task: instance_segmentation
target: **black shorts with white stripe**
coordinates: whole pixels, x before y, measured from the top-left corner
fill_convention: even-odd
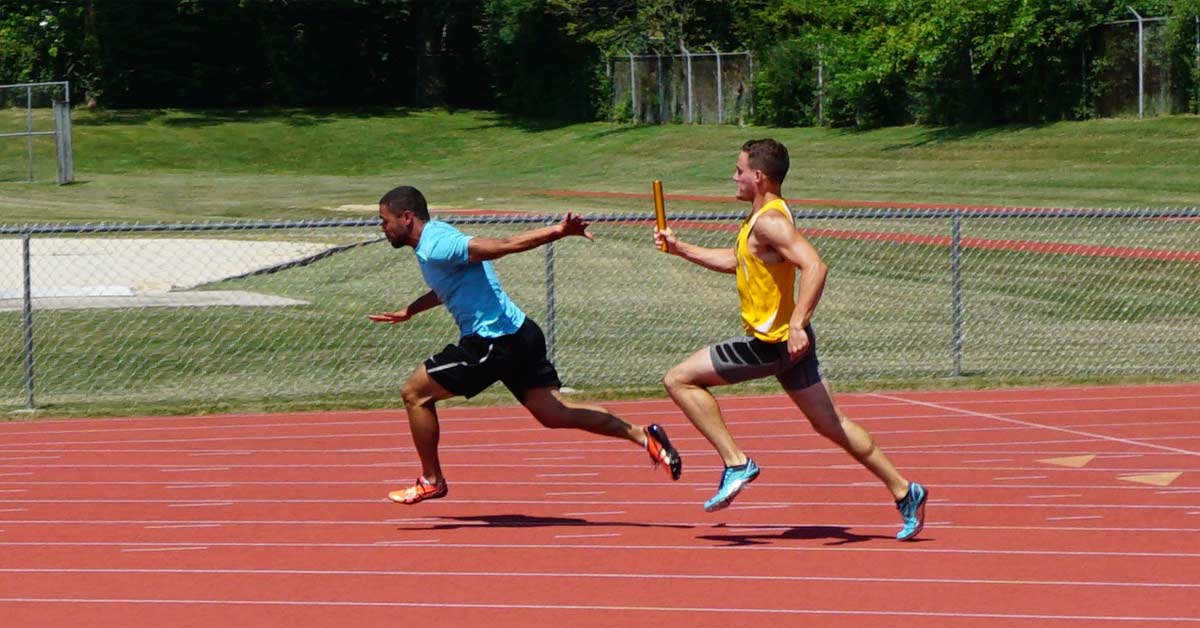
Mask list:
[[[554,366],[548,359],[544,334],[539,326],[528,317],[516,333],[489,339],[473,334],[462,337],[457,345],[448,345],[439,353],[425,360],[424,365],[431,378],[451,393],[469,398],[478,394],[495,382],[501,381],[518,400],[523,400],[524,394],[528,389],[544,387],[559,388],[561,384]]]

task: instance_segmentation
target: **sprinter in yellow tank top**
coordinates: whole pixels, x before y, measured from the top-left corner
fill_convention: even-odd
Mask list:
[[[699,350],[671,369],[662,380],[670,396],[721,456],[725,466],[716,494],[703,505],[709,513],[725,507],[760,473],[758,465],[741,451],[730,433],[710,387],[774,375],[816,431],[836,443],[884,483],[896,501],[903,525],[896,538],[910,540],[923,528],[927,489],[904,478],[863,428],[839,412],[819,371],[815,338],[810,322],[824,288],[827,268],[811,243],[796,228],[790,211],[780,193],[789,165],[788,149],[773,139],[746,141],[739,155],[733,177],[738,199],[753,203],[733,248],[711,249],[683,242],[671,229],[655,230],[655,245],[665,243],[667,252],[714,271],[735,274],[745,336],[734,337]],[[797,268],[801,272],[798,290],[794,279]]]

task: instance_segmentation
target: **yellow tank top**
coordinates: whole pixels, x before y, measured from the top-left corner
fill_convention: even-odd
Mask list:
[[[766,263],[754,255],[748,248],[748,238],[758,218],[768,211],[780,211],[792,222],[793,218],[785,202],[781,198],[767,203],[745,221],[741,227],[736,241],[737,283],[742,321],[747,334],[767,342],[782,342],[787,340],[790,319],[795,307],[795,267],[791,262]]]

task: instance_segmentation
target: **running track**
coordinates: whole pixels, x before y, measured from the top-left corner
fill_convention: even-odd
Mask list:
[[[546,431],[516,407],[444,409],[442,442],[451,495],[410,508],[383,501],[386,490],[409,483],[418,471],[402,411],[8,422],[0,425],[0,616],[5,627],[258,626],[688,626],[1133,626],[1200,625],[1200,389],[1200,384],[839,395],[843,410],[870,429],[902,470],[931,487],[928,524],[918,543],[893,541],[898,521],[886,493],[868,474],[805,427],[781,396],[724,398],[728,420],[744,447],[763,465],[763,475],[726,511],[708,515],[699,508],[717,480],[717,458],[669,401],[653,400],[607,404],[633,422],[664,423],[685,457],[684,477],[674,484],[631,446],[573,431]]]

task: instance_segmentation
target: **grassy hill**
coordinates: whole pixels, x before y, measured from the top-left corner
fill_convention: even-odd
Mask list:
[[[784,193],[797,198],[1060,207],[1196,206],[1200,198],[1200,117],[1180,116],[1139,121],[1126,119],[985,128],[894,127],[869,131],[700,126],[636,126],[602,123],[566,124],[518,119],[491,112],[384,109],[361,111],[276,110],[222,111],[139,110],[74,112],[76,184],[61,187],[51,183],[52,156],[38,164],[39,182],[23,183],[25,141],[0,137],[0,206],[0,223],[322,218],[347,215],[335,209],[349,205],[372,205],[384,191],[403,182],[421,187],[436,207],[538,210],[649,210],[648,202],[596,198],[556,198],[532,193],[540,188],[648,193],[651,179],[664,179],[668,194],[730,195],[729,170],[742,140],[773,136],[789,145],[793,164]],[[717,209],[711,205],[678,202],[672,209]]]

